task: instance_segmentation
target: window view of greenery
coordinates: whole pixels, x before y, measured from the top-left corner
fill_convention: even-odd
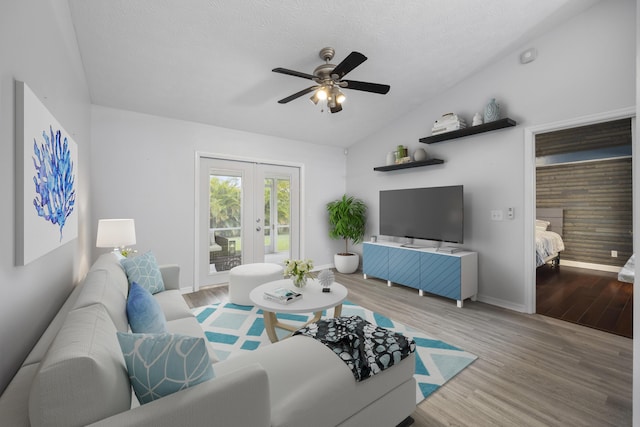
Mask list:
[[[221,175],[210,175],[210,218],[209,222],[210,232],[210,263],[216,265],[217,271],[227,270],[240,263],[241,246],[242,206],[242,182],[240,177]],[[290,246],[290,185],[289,180],[269,178],[265,180],[264,199],[264,211],[265,253],[288,251]],[[271,223],[271,210],[274,202],[277,209],[274,228]],[[272,192],[275,188],[277,198],[272,202]],[[271,239],[275,237],[275,243],[272,248]]]
[[[271,247],[272,230],[276,229],[273,234],[277,237],[274,251],[279,252],[288,251],[290,246],[290,180],[282,179],[267,178],[265,182],[264,202],[265,206],[265,247]],[[272,190],[275,184],[277,195],[276,199],[277,211],[275,228],[271,226],[271,220]]]

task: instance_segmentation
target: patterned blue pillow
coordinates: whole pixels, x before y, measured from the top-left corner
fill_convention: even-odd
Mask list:
[[[204,339],[200,338],[177,334],[135,334],[116,332],[124,356],[131,384],[140,403],[144,404],[211,379],[215,377]]]
[[[130,288],[126,306],[126,310],[127,316],[131,330],[135,333],[163,333],[167,331],[166,319],[160,305],[151,294],[151,293],[134,281]]]
[[[136,282],[147,290],[152,294],[154,294],[165,290],[163,279],[155,257],[152,252],[147,252],[139,256],[121,260],[121,264],[125,270],[130,285],[131,283]]]

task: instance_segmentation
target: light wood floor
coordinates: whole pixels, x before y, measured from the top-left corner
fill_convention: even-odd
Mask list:
[[[437,297],[418,297],[417,291],[399,286],[387,287],[386,282],[375,279],[362,280],[362,274],[344,275],[336,273],[336,280],[348,288],[351,301],[423,331],[431,336],[478,355],[477,360],[418,406],[413,415],[415,427],[454,426],[630,426],[632,418],[632,340],[586,327],[539,315],[525,315],[478,302],[465,301],[464,308],[457,309],[455,302]],[[196,294],[188,294],[184,297],[192,307],[227,301],[227,286],[205,288]]]

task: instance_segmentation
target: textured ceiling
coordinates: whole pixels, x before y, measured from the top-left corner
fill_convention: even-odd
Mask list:
[[[241,0],[68,0],[92,99],[94,104],[304,141],[346,147],[362,139],[493,61],[543,31],[592,5],[595,1],[575,0],[320,0]],[[388,84],[392,87],[387,96],[346,89],[347,100],[341,113],[323,113],[304,96],[285,105],[276,101],[312,85],[309,80],[273,73],[272,68],[281,67],[309,73],[322,63],[317,51],[326,46],[335,47],[336,55],[332,63],[337,64],[352,51],[363,52],[369,59],[349,74],[348,79]]]

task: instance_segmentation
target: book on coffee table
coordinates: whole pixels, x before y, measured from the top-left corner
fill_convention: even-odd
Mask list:
[[[289,289],[283,288],[282,287],[273,290],[265,291],[264,298],[270,300],[278,302],[282,304],[288,304],[301,298],[302,298],[302,294]]]

